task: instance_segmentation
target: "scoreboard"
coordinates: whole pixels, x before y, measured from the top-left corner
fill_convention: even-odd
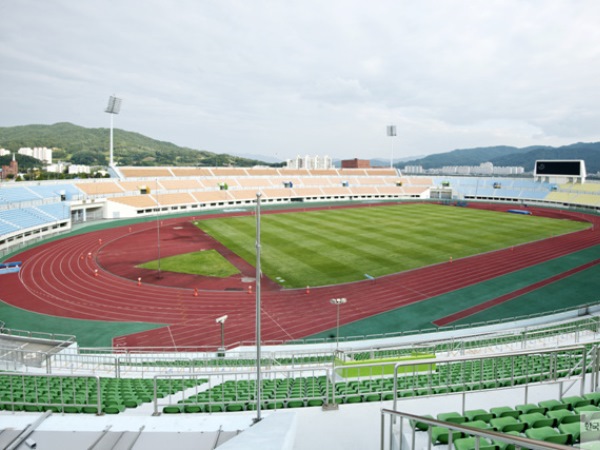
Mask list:
[[[552,176],[575,177],[585,177],[586,174],[585,169],[585,164],[583,160],[537,160],[535,164],[534,176]]]

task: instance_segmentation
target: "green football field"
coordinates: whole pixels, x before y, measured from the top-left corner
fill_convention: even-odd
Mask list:
[[[366,275],[376,277],[507,247],[587,228],[588,224],[584,223],[531,216],[440,205],[418,204],[337,209],[261,215],[261,267],[264,274],[287,288],[336,284],[365,279]],[[254,216],[242,216],[197,221],[196,225],[252,264],[255,262],[256,220]]]

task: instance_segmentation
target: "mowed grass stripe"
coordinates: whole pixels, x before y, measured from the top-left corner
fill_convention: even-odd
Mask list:
[[[318,243],[317,250],[321,250],[325,244],[330,248],[335,248],[330,255],[337,258],[350,254],[355,256],[355,259],[359,259],[381,264],[393,264],[393,259],[387,252],[388,248],[385,243],[379,237],[375,231],[368,233],[363,233],[359,236],[353,235],[354,224],[345,223],[339,220],[333,221],[324,221],[319,217],[304,215],[293,223],[286,226],[303,233],[312,238]],[[359,237],[364,239],[365,243],[357,248],[356,241]],[[307,234],[307,230],[311,230]]]
[[[414,234],[413,228],[391,227],[382,227],[380,221],[378,226],[363,225],[360,230],[356,230],[356,218],[344,220],[345,229],[339,220],[325,220],[321,217],[312,216],[309,221],[305,219],[304,223],[310,223],[313,228],[337,237],[336,244],[344,243],[352,256],[356,256],[357,263],[361,266],[371,267],[368,275],[379,276],[391,273],[385,267],[396,267],[397,271],[401,271],[431,263],[432,258],[432,244],[437,245],[429,235],[418,236]],[[396,246],[391,246],[389,242],[395,242],[401,244],[401,249]],[[438,260],[443,260],[445,253],[440,253]],[[364,272],[358,274],[359,278],[364,276]],[[360,241],[360,246],[357,246],[357,241]],[[372,263],[368,265],[365,260]]]
[[[262,265],[263,273],[273,279],[283,279],[284,287],[299,287],[341,283],[363,279],[365,274],[380,276],[445,261],[450,257],[457,258],[490,251],[585,228],[587,224],[569,221],[464,208],[422,204],[401,205],[327,210],[263,215],[261,222]],[[250,263],[255,263],[255,216],[202,220],[197,225]]]
[[[279,276],[286,280],[284,286],[288,284],[298,286],[326,284],[324,274],[332,275],[337,278],[343,273],[353,272],[353,266],[347,264],[333,251],[323,252],[323,248],[332,245],[323,238],[310,237],[310,233],[304,233],[302,240],[291,240],[271,227],[265,227],[269,229],[262,232],[261,241],[269,244],[265,246],[263,263],[264,271],[267,275],[272,274]],[[285,267],[293,267],[294,271],[286,271]]]

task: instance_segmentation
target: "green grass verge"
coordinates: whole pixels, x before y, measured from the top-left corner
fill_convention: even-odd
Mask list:
[[[125,335],[163,327],[165,324],[135,322],[114,322],[91,320],[83,320],[57,317],[31,312],[0,302],[0,316],[8,328],[16,330],[34,330],[38,332],[73,335],[77,337],[77,342],[80,347],[112,347],[112,338]]]
[[[215,250],[205,250],[207,251],[194,252],[160,259],[160,268],[164,271],[199,275],[224,278],[240,273],[239,270],[226,260],[220,253]],[[141,268],[157,270],[159,261],[155,260],[136,266]]]
[[[300,212],[271,215],[266,214],[261,217],[261,266],[264,274],[288,288],[345,283],[365,279],[366,274],[376,277],[455,259],[550,237],[587,228],[587,223],[456,207],[426,204],[401,205]],[[239,255],[252,265],[255,261],[255,218],[251,216],[198,220],[196,225]]]
[[[385,358],[357,361],[351,361],[345,362],[340,360],[336,360],[336,366],[335,370],[336,374],[344,378],[366,377],[375,376],[393,375],[395,365],[400,362],[407,362],[435,358],[435,354],[418,354],[414,355],[392,358]],[[436,364],[415,364],[400,367],[397,373],[409,373],[435,370]],[[371,364],[377,364],[377,366],[368,366]]]
[[[522,288],[598,259],[600,245],[577,252],[464,288],[344,325],[339,327],[339,335],[343,338],[354,336],[370,336],[382,333],[393,333],[422,330],[434,331],[433,321]],[[554,310],[596,302],[596,294],[600,289],[600,267],[596,266],[582,272],[555,282],[542,288],[460,320],[450,325],[469,324],[489,320],[505,319],[539,313],[549,313]],[[334,339],[336,332],[335,328],[306,337],[310,339]]]

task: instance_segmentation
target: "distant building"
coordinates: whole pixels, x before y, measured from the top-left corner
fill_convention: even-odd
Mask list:
[[[421,174],[425,173],[423,167],[419,165],[416,165],[412,166],[405,166],[403,170],[404,173]]]
[[[62,173],[66,171],[68,167],[68,163],[67,163],[61,161],[56,162],[58,163],[51,164],[46,167],[46,171],[48,172],[55,173]]]
[[[328,155],[322,156],[312,156],[306,155],[302,157],[298,155],[295,159],[288,159],[286,162],[286,167],[292,169],[305,169],[309,170],[316,169],[331,169],[333,166],[332,160]]]
[[[48,164],[52,164],[52,150],[48,148],[44,147],[37,147],[31,148],[27,147],[23,147],[18,150],[18,153],[24,155],[32,157],[40,160]]]
[[[82,173],[89,174],[91,173],[91,169],[89,165],[80,165],[72,164],[68,166],[68,173],[71,174],[78,174]]]
[[[524,173],[524,168],[519,166],[495,166],[490,162],[485,162],[477,166],[445,166],[441,168],[441,173],[451,175],[518,175]]]
[[[342,160],[341,163],[341,168],[344,169],[371,168],[371,165],[369,160],[362,160],[355,158],[354,159],[348,160]]]
[[[12,153],[10,151],[3,148],[0,148],[0,156],[10,155],[8,154]]]
[[[0,177],[1,179],[5,179],[10,175],[12,175],[16,177],[18,174],[18,163],[15,158],[15,154],[13,152],[13,156],[11,161],[8,166],[4,165],[2,166],[2,170],[0,173]]]

